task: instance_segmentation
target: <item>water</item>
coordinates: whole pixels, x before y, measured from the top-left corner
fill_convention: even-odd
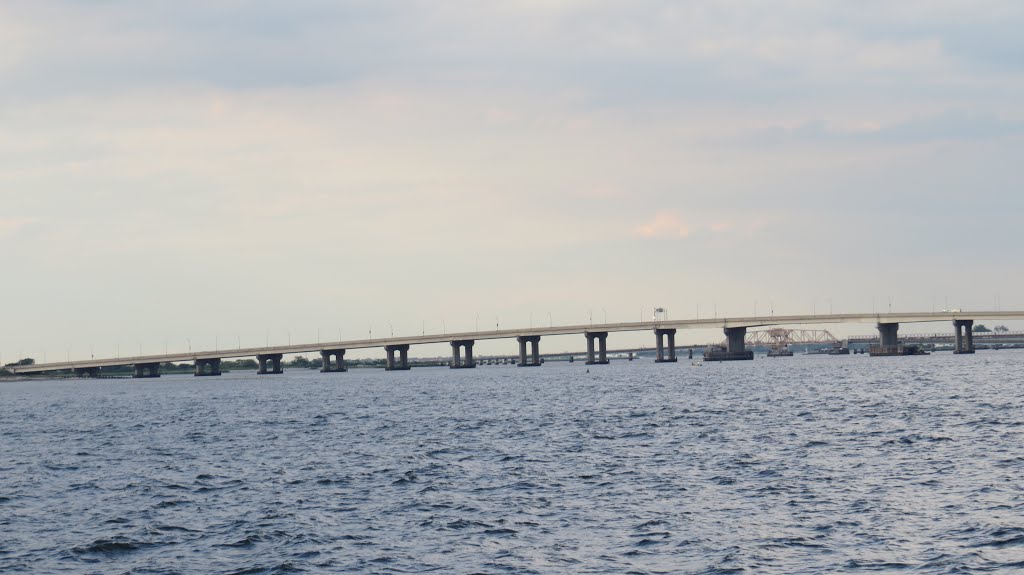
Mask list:
[[[1024,572],[1024,404],[1020,386],[1024,352],[1000,351],[974,355],[888,358],[801,356],[698,367],[621,361],[608,366],[548,364],[541,368],[483,367],[474,370],[418,369],[408,372],[356,370],[341,375],[292,370],[280,377],[230,373],[216,379],[169,375],[157,380],[66,381],[0,384],[0,573],[416,573],[943,573]]]

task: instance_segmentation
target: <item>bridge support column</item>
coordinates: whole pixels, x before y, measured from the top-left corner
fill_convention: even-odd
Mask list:
[[[87,368],[74,368],[74,373],[75,377],[84,378],[96,378],[100,377],[101,368],[97,367],[89,367]]]
[[[386,345],[385,350],[387,354],[386,371],[404,370],[409,370],[408,356],[409,344],[404,344],[400,345]],[[397,362],[395,355],[398,351],[398,357]]]
[[[876,355],[896,355],[900,354],[898,340],[898,333],[899,323],[881,323],[876,326],[879,332],[879,345]]]
[[[955,343],[954,354],[971,354],[975,353],[973,341],[973,320],[953,320],[955,332]]]
[[[347,372],[344,362],[345,349],[335,349],[333,350],[321,350],[322,364],[321,373]]]
[[[657,350],[656,363],[669,362],[677,362],[675,347],[675,339],[676,329],[659,328],[654,330],[656,337],[656,346]],[[667,355],[665,342],[667,337]]]
[[[606,341],[608,332],[585,332],[585,336],[587,341],[587,365],[601,365],[608,364],[607,356]],[[594,343],[596,339],[598,345],[597,356],[595,359],[595,348]]]
[[[258,374],[282,374],[283,372],[281,362],[284,354],[257,354],[257,361],[259,365]]]
[[[195,367],[194,376],[221,376],[220,365],[222,360],[218,358],[213,359],[199,359],[195,360]]]
[[[711,350],[705,352],[704,359],[708,361],[720,361],[749,360],[753,360],[753,350],[745,350],[746,327],[735,327],[733,328],[724,328],[724,333],[726,337],[726,344],[724,349],[719,348]]]
[[[452,352],[452,360],[449,367],[453,369],[468,368],[473,368],[477,366],[473,356],[473,350],[474,340],[458,340],[451,342]],[[461,352],[463,348],[465,351],[465,357],[463,360]]]
[[[519,359],[518,366],[540,366],[539,347],[540,336],[518,336],[517,340],[519,344]],[[531,354],[530,361],[527,361],[527,343],[531,343]]]
[[[745,343],[746,327],[739,327],[737,328],[727,328],[724,330],[727,340],[727,351],[730,353],[736,353],[745,351]]]
[[[160,377],[159,368],[159,363],[140,363],[138,364],[134,364],[133,378],[155,378]]]

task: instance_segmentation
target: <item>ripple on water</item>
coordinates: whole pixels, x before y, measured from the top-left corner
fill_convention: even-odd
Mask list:
[[[121,537],[106,539],[98,539],[88,544],[74,547],[70,550],[72,554],[81,556],[88,555],[94,555],[115,556],[135,552],[151,545],[151,543],[145,543],[131,540]]]

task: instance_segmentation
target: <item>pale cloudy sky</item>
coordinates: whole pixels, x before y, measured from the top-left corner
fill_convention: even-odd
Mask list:
[[[1020,227],[1024,113],[1024,3],[1011,0],[701,2],[533,0],[515,2],[435,1],[102,1],[4,0],[0,5],[0,262],[3,272],[0,354],[58,358],[169,349],[274,343],[358,336],[462,329],[548,323],[638,319],[642,308],[664,305],[673,317],[718,314],[789,313],[883,309],[922,310],[941,307],[1024,309]],[[870,325],[844,330],[868,334]]]

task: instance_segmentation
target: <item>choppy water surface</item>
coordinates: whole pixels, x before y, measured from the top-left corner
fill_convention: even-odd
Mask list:
[[[358,370],[339,375],[293,370],[280,377],[229,373],[218,379],[168,375],[158,380],[68,381],[0,384],[0,572],[140,573],[437,572],[466,573],[945,573],[1024,572],[1024,408],[1020,376],[1024,352],[999,351],[961,357],[944,354],[910,358],[794,357],[698,367],[623,361],[607,366],[548,364],[541,368],[483,367],[474,370],[420,369],[405,373]]]

